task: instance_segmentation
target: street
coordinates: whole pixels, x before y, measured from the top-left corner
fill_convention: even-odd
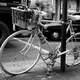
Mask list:
[[[60,67],[54,67],[53,73],[52,71],[49,76],[47,76],[46,71],[46,69],[43,62],[40,63],[39,61],[38,63],[31,71],[18,75],[12,76],[7,74],[3,72],[4,73],[0,73],[0,80],[80,80],[80,65],[69,68],[66,68],[66,70],[63,74],[60,70]]]
[[[48,75],[47,74],[47,68],[45,64],[42,60],[41,58],[36,65],[29,71],[19,75],[15,75],[13,76],[7,73],[5,73],[0,67],[0,80],[80,80],[80,65],[69,67],[66,66],[66,71],[64,73],[60,71],[60,58],[56,60],[58,61],[56,62],[52,72]],[[49,43],[53,46],[54,49],[55,47],[56,46],[60,43],[54,42]],[[72,58],[71,57],[67,57],[69,58],[67,62],[70,63]],[[8,70],[9,69],[12,67],[8,66]],[[18,67],[14,67],[16,71],[17,68]],[[9,54],[9,50],[8,52],[5,53]],[[22,64],[21,66],[23,67]],[[13,54],[12,56],[14,56]],[[5,59],[7,59],[6,57]],[[11,58],[11,55],[10,56]]]

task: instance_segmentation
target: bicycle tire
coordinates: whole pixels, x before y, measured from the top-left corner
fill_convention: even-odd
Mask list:
[[[9,28],[8,27],[5,23],[0,21],[0,47],[4,41],[10,34]]]
[[[80,59],[79,59],[80,58],[80,44],[79,43],[80,43],[80,32],[76,33],[69,37],[66,41],[66,50],[69,50],[69,52],[67,53],[67,55],[66,55],[66,64],[68,64],[69,66],[74,66],[80,64]],[[79,60],[79,61],[78,61]]]
[[[34,42],[38,40],[35,40],[35,37],[33,41],[30,41],[33,43],[30,43],[27,48],[28,49],[29,49],[26,54],[23,54],[19,52],[23,49],[24,49],[24,48],[28,42],[30,38],[30,32],[26,30],[21,30],[19,31],[18,31],[10,35],[3,43],[1,47],[1,55],[0,53],[1,57],[0,59],[1,63],[1,66],[4,71],[10,74],[16,75],[14,74],[20,74],[26,72],[30,70],[35,66],[39,59],[40,55],[38,51],[39,51],[39,50],[33,47],[32,46],[33,45],[37,46],[38,46],[37,42]],[[25,36],[20,36],[21,34],[24,35],[25,34],[26,35],[24,39],[23,37]],[[31,44],[33,44],[31,46],[30,45]],[[26,38],[26,43],[25,41]],[[22,41],[19,41],[20,40]]]

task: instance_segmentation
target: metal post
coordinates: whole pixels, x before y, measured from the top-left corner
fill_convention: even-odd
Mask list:
[[[77,6],[76,11],[79,12],[79,8],[80,2],[79,4],[80,1],[78,0],[76,0],[76,4]]]
[[[66,31],[67,23],[66,25],[67,19],[67,0],[63,0],[63,4],[62,17],[63,24],[62,27],[62,33],[61,46],[61,52],[65,51],[66,49]],[[61,71],[64,72],[65,70],[65,66],[66,58],[66,54],[62,54],[64,55],[61,55]]]
[[[57,20],[55,21],[60,20],[61,8],[61,0],[55,0],[55,20]]]
[[[27,5],[29,8],[31,4],[31,0],[27,0]]]

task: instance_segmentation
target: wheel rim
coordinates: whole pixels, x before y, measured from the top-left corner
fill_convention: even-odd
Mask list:
[[[66,58],[66,62],[67,64],[73,66],[71,65],[76,65],[80,63],[80,61],[79,57],[80,59],[80,38],[79,40],[80,36],[80,33],[77,33],[71,36],[71,37],[67,39],[66,49],[71,51],[70,54],[68,54]],[[77,61],[78,59],[79,59],[79,61]]]
[[[1,31],[0,29],[0,47],[1,45],[7,37],[8,35],[5,31]]]
[[[21,42],[15,39],[15,37],[13,40],[12,36],[9,36],[4,42],[1,47],[2,51],[0,52],[2,52],[1,61],[2,68],[7,72],[11,74],[20,74],[30,70],[37,62],[39,58],[38,50],[32,47],[30,47],[29,51],[24,55],[19,52],[23,49],[23,48],[25,45],[25,40],[21,37],[16,39],[19,39],[23,41],[24,42]],[[38,44],[34,42],[36,40],[33,41],[34,45],[37,45],[38,47]],[[25,31],[22,31],[17,34],[22,33]]]
[[[2,31],[0,29],[0,40],[2,37]]]

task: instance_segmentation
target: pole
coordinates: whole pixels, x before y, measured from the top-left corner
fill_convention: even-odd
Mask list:
[[[55,21],[60,20],[61,8],[61,0],[55,0],[55,20],[57,20]]]
[[[63,0],[63,4],[62,17],[63,24],[62,25],[62,33],[61,46],[61,52],[62,52],[66,50],[66,31],[67,23],[66,25],[67,19],[67,0]],[[65,66],[66,58],[66,54],[62,54],[64,55],[61,55],[61,71],[64,72],[65,72]]]
[[[79,12],[79,8],[80,2],[79,4],[80,1],[78,0],[76,0],[76,6],[77,4],[76,11]]]
[[[27,5],[29,8],[31,4],[31,0],[27,0]]]

